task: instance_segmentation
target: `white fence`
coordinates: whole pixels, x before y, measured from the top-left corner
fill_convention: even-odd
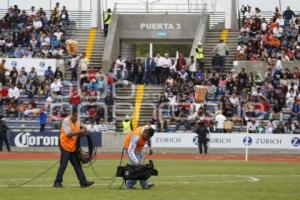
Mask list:
[[[48,59],[30,58],[4,58],[6,61],[5,66],[8,70],[12,70],[13,67],[17,67],[16,68],[19,72],[23,66],[28,74],[31,70],[33,66],[34,67],[36,72],[37,72],[38,76],[44,76],[45,71],[48,69],[48,66],[51,66],[51,69],[54,73],[59,65],[60,67],[63,62],[63,60],[53,59]],[[9,72],[6,73],[9,74]]]
[[[232,134],[227,133],[225,134],[221,134],[213,133],[215,134],[210,134],[209,139],[209,148],[217,148],[232,149],[236,148],[271,149],[291,149],[300,150],[300,135],[284,134],[248,134],[244,133]],[[196,148],[198,145],[198,136],[193,133],[155,133],[152,139],[152,146],[158,148]]]

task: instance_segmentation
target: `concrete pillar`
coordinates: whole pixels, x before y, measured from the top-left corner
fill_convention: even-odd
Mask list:
[[[226,1],[225,8],[225,29],[231,29],[231,19],[232,9],[231,11],[232,4],[232,0],[228,0],[230,1]]]
[[[98,25],[100,17],[99,14],[99,7],[100,1],[98,0],[91,0],[91,13],[92,11],[91,16],[91,28],[95,28],[99,27]],[[81,3],[83,3],[85,2],[82,0],[80,0],[84,2]]]
[[[98,4],[97,15],[98,15],[98,19],[99,19],[97,23],[97,27],[100,29],[103,29],[103,18],[102,11],[104,7],[104,1],[100,1]]]
[[[232,0],[233,2],[231,6],[232,13],[231,16],[231,28],[233,31],[237,31],[239,30],[239,26],[238,24],[239,22],[238,17],[239,19],[238,13],[238,9],[239,9],[237,4],[237,0]]]
[[[236,0],[229,0],[225,5],[225,29],[238,30],[238,24],[237,7],[236,3],[237,4]]]

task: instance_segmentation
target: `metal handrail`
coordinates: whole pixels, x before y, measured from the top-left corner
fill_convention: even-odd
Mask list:
[[[128,13],[126,14],[133,13],[203,13],[207,12],[207,5],[206,3],[202,4],[161,4],[163,3],[157,4],[151,4],[147,5],[143,4],[125,3],[115,3],[114,7],[114,11],[117,13]]]

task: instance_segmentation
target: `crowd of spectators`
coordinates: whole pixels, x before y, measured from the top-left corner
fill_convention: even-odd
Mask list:
[[[15,5],[9,8],[5,16],[0,20],[0,54],[2,57],[23,58],[25,57],[30,58],[34,57],[51,58],[61,58],[67,54],[66,47],[66,40],[64,27],[69,23],[68,11],[67,11],[65,5],[61,10],[59,2],[56,5],[49,18],[47,16],[45,11],[41,7],[38,11],[33,5],[30,9],[30,11],[20,10],[17,5]]]
[[[186,131],[191,131],[199,121],[205,121],[211,132],[221,132],[244,131],[263,133],[295,133],[300,131],[300,96],[299,83],[300,75],[298,67],[291,70],[282,68],[282,58],[278,57],[273,68],[270,67],[264,75],[257,72],[247,72],[243,67],[241,71],[236,71],[233,69],[228,73],[219,73],[214,70],[201,70],[196,64],[192,55],[188,60],[182,55],[172,60],[166,52],[163,58],[159,53],[153,58],[137,59],[136,61],[128,62],[120,56],[113,66],[110,74],[114,80],[122,80],[131,81],[138,84],[164,84],[166,90],[161,96],[156,108],[153,113],[153,120],[156,124],[159,132],[178,131],[182,125]],[[174,130],[170,129],[171,125],[175,126]]]
[[[71,51],[66,43],[66,32],[64,28],[71,24],[68,12],[65,6],[61,7],[57,2],[49,18],[48,18],[45,11],[41,8],[37,11],[33,5],[29,11],[21,11],[16,4],[9,8],[7,13],[0,22],[0,54],[2,58],[0,65],[0,109],[8,118],[21,119],[32,117],[34,119],[38,118],[41,126],[40,130],[44,132],[47,121],[52,121],[55,127],[58,128],[62,119],[69,115],[70,105],[78,105],[85,102],[87,106],[82,106],[81,112],[86,119],[83,120],[88,124],[88,130],[98,130],[97,126],[105,120],[112,121],[112,107],[114,103],[111,93],[112,86],[109,92],[106,92],[107,85],[112,85],[112,82],[107,84],[110,80],[100,71],[91,76],[87,73],[89,61],[85,56],[85,54],[77,55],[75,50]],[[64,72],[70,69],[73,83],[64,82],[64,75],[60,69],[53,70],[50,65],[43,76],[38,76],[34,66],[29,73],[23,66],[20,70],[15,67],[11,69],[7,69],[5,65],[5,57],[14,58],[31,58],[35,57],[44,58],[62,58],[71,57],[64,68]],[[91,104],[102,101],[108,106],[108,119],[104,119],[106,115],[103,107],[95,106]],[[77,75],[79,70],[81,71],[80,78],[80,86],[77,88]]]
[[[287,61],[300,60],[300,23],[300,16],[295,14],[288,6],[284,12],[280,12],[276,6],[272,19],[268,19],[264,18],[259,8],[254,9],[249,6],[243,6],[241,10],[243,16],[242,23],[238,40],[237,55],[237,59],[240,60],[265,61],[272,65],[274,59],[281,57],[283,61]]]

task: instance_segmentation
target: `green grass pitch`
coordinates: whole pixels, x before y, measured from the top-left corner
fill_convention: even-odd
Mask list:
[[[93,180],[96,182],[94,186],[84,189],[80,188],[73,169],[70,163],[64,177],[64,188],[60,189],[52,188],[54,178],[58,166],[36,180],[23,187],[7,187],[8,184],[18,184],[34,176],[43,171],[53,164],[56,160],[0,160],[0,200],[90,200],[118,200],[123,199],[130,200],[134,199],[143,200],[300,200],[300,168],[299,163],[261,162],[227,161],[212,161],[190,160],[179,161],[171,160],[156,160],[154,162],[159,172],[159,177],[152,177],[151,180],[156,186],[150,190],[141,190],[138,184],[136,190],[121,190],[117,188],[122,182],[118,178],[112,188],[108,188],[109,181],[97,179],[90,168],[83,168],[89,180]],[[118,164],[118,160],[98,160],[94,165],[97,174],[102,177],[111,177],[115,172],[116,167]]]

